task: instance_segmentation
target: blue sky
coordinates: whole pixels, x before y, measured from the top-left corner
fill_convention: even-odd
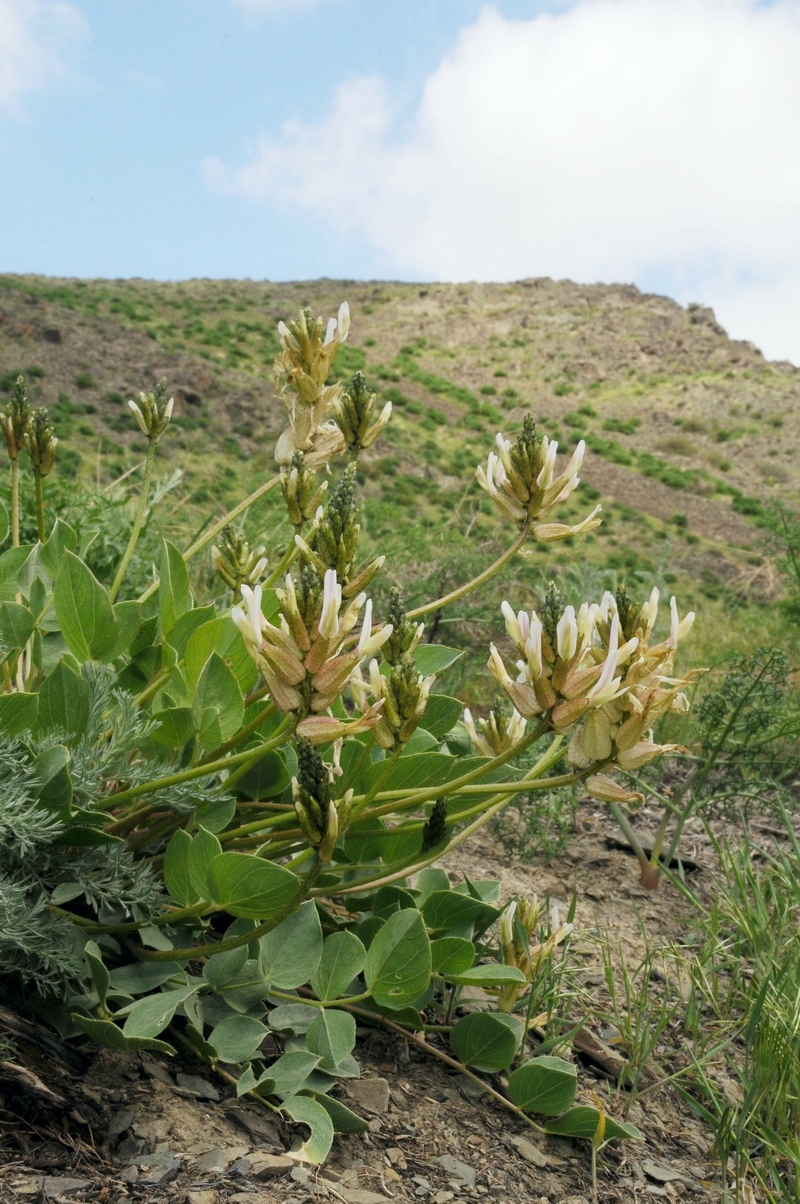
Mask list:
[[[754,340],[773,358],[800,358],[800,0],[581,0],[547,3],[522,0],[170,0],[0,0],[0,270],[82,276],[309,278],[510,279],[539,274],[586,280],[630,280],[647,289],[713,304],[733,335]]]

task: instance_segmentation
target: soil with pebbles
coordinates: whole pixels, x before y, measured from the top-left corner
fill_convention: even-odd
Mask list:
[[[680,1032],[671,1025],[639,1084],[644,1094],[630,1105],[628,1115],[645,1139],[605,1148],[598,1160],[598,1196],[592,1193],[589,1144],[542,1136],[502,1109],[473,1083],[383,1030],[360,1029],[357,1052],[362,1078],[347,1083],[342,1099],[369,1121],[369,1130],[358,1136],[337,1136],[328,1163],[312,1169],[291,1156],[302,1135],[250,1101],[237,1101],[231,1084],[201,1063],[78,1046],[90,1058],[85,1075],[57,1082],[73,1106],[59,1112],[0,1085],[4,1098],[0,1118],[0,1201],[88,1201],[208,1204],[306,1204],[320,1201],[371,1204],[390,1199],[437,1204],[487,1203],[580,1204],[596,1201],[719,1199],[718,1167],[712,1155],[712,1137],[665,1079],[677,1064]],[[668,945],[684,941],[696,922],[691,905],[666,881],[653,894],[640,888],[635,860],[620,847],[606,815],[588,804],[579,811],[572,843],[555,862],[510,860],[485,830],[443,862],[454,879],[497,878],[505,896],[535,893],[565,907],[575,889],[578,897],[572,952],[586,996],[590,1033],[612,1039],[594,1017],[608,1005],[597,933],[603,932],[632,969],[641,961],[647,940]],[[578,1053],[580,1101],[600,1097],[609,1114],[622,1118],[629,1098],[594,1060]],[[710,887],[713,858],[707,837],[688,831],[681,850],[691,861],[693,886],[702,896]],[[638,819],[644,831],[658,818],[645,812]]]

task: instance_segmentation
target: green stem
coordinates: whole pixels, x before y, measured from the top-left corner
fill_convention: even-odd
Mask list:
[[[387,760],[381,772],[377,774],[375,780],[370,788],[357,805],[353,807],[349,823],[355,823],[363,811],[374,799],[380,790],[381,786],[389,779],[402,750],[402,746],[397,746]]]
[[[128,544],[119,565],[112,585],[108,595],[112,604],[118,593],[137,543],[140,533],[146,510],[151,480],[156,444],[155,440],[151,438],[148,445],[148,449],[145,463],[142,487],[133,526]]]
[[[277,475],[261,486],[231,510],[203,534],[197,538],[183,554],[184,560],[190,559],[220,533],[226,525],[230,523],[280,482],[280,475]],[[155,580],[140,596],[139,601],[144,602],[156,592],[159,586],[159,581]]]
[[[520,550],[527,540],[530,532],[530,526],[527,521],[522,528],[516,540],[495,562],[469,582],[434,601],[413,609],[407,612],[407,619],[413,619],[436,610],[464,596],[486,582],[508,562]]]
[[[44,506],[42,476],[39,472],[34,471],[34,480],[36,504],[38,537],[40,543],[44,544],[46,537],[44,514]]]
[[[19,502],[19,468],[18,459],[15,458],[10,461],[11,471],[11,525],[12,547],[20,547],[20,525]]]
[[[649,864],[649,860],[619,804],[614,802],[609,802],[608,806],[610,811],[641,865],[644,870]]]
[[[268,704],[253,720],[228,740],[200,760],[199,765],[215,760],[226,754],[251,735],[276,711],[275,704]]]
[[[281,559],[273,570],[262,584],[264,589],[270,588],[280,577],[284,575],[299,553],[299,550],[292,540]]]
[[[140,947],[131,950],[140,961],[185,961],[229,951],[246,945],[273,930],[289,916],[296,912],[308,895],[322,867],[317,859],[291,900],[273,916],[253,929],[238,936],[207,944],[188,948],[157,951],[148,950]]]
[[[95,807],[99,810],[110,810],[122,803],[138,797],[187,782],[203,776],[223,771],[241,765],[249,760],[256,751],[259,755],[263,755],[284,743],[287,728],[255,750],[248,750],[230,757],[198,766],[135,786],[101,800]]]

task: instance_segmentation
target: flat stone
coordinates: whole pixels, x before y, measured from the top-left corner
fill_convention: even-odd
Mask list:
[[[683,1178],[681,1174],[669,1167],[656,1163],[651,1160],[645,1159],[641,1164],[644,1174],[655,1181],[664,1183],[679,1180]]]
[[[169,1086],[175,1086],[174,1080],[168,1070],[160,1063],[152,1059],[142,1056],[142,1068],[147,1075]]]
[[[387,1197],[369,1190],[357,1188],[343,1188],[340,1193],[347,1202],[347,1204],[386,1204]]]
[[[215,1101],[220,1100],[220,1094],[216,1087],[200,1076],[177,1073],[176,1078],[177,1084],[184,1089],[193,1093],[200,1098]]]
[[[438,1163],[447,1173],[452,1175],[462,1183],[470,1187],[475,1187],[477,1179],[477,1173],[473,1168],[449,1155],[442,1155],[437,1160]]]
[[[531,1162],[538,1167],[543,1168],[549,1164],[550,1160],[536,1145],[524,1137],[511,1134],[508,1138],[509,1143],[512,1144],[522,1157]]]
[[[48,1199],[54,1199],[59,1196],[66,1195],[76,1191],[83,1190],[90,1186],[90,1181],[81,1179],[66,1177],[53,1177],[47,1176],[37,1181],[37,1189]]]
[[[251,1169],[251,1176],[260,1180],[264,1180],[281,1177],[291,1173],[294,1163],[292,1159],[286,1155],[277,1155],[255,1152],[250,1155]]]
[[[135,1165],[139,1173],[137,1184],[156,1186],[167,1182],[176,1176],[181,1166],[181,1161],[170,1152],[157,1154],[138,1156]]]
[[[230,1147],[226,1148],[218,1147],[206,1153],[199,1155],[192,1159],[192,1165],[193,1169],[207,1172],[212,1171],[225,1172],[230,1165],[243,1157],[249,1152],[247,1147]]]
[[[208,1189],[196,1190],[188,1192],[186,1199],[186,1204],[216,1204],[217,1200],[217,1194],[214,1190]]]
[[[454,1192],[450,1191],[442,1190],[441,1191],[437,1191],[434,1197],[435,1204],[448,1204],[448,1202],[454,1199]]]
[[[350,1081],[347,1085],[347,1092],[356,1105],[367,1111],[375,1113],[384,1113],[388,1110],[390,1098],[389,1084],[384,1078],[365,1078]]]
[[[118,1137],[132,1126],[138,1115],[138,1110],[134,1108],[124,1108],[114,1113],[109,1122],[107,1132],[109,1137],[113,1139]]]

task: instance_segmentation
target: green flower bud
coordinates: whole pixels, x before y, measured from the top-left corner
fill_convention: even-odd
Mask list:
[[[261,579],[267,564],[264,546],[252,549],[244,536],[227,525],[223,530],[220,546],[211,546],[211,559],[213,567],[228,587],[236,593],[243,585],[254,587]]]
[[[42,407],[35,411],[25,436],[25,445],[29,453],[34,473],[43,478],[48,475],[54,464],[58,440],[54,436],[54,429],[49,420],[47,409]]]
[[[6,408],[5,413],[0,413],[0,425],[6,440],[8,455],[11,461],[16,460],[25,443],[31,420],[31,409],[25,388],[24,378],[21,374],[16,381],[12,397]]]
[[[140,392],[138,404],[132,400],[128,400],[128,406],[142,432],[154,443],[158,441],[169,423],[173,411],[174,399],[166,397],[167,389],[167,380],[163,377],[156,387],[155,391],[148,394]]]

